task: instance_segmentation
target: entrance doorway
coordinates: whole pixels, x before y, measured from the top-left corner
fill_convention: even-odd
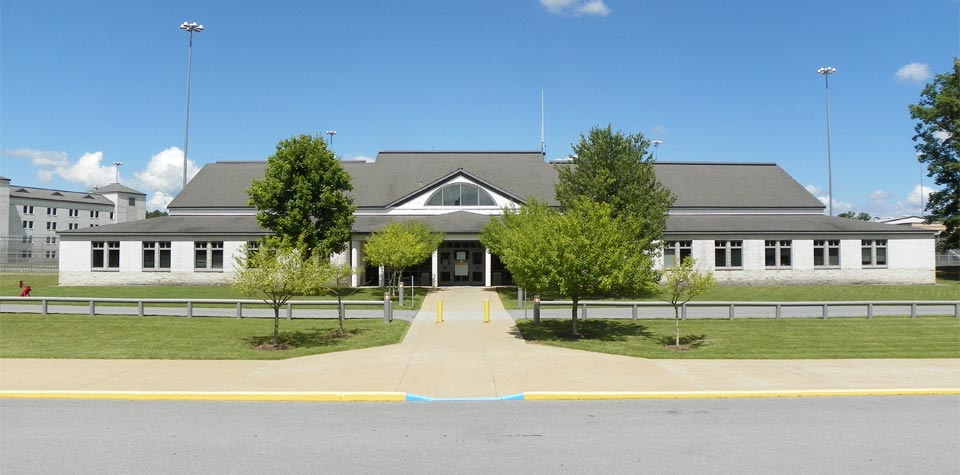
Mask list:
[[[438,249],[439,267],[438,286],[483,286],[485,282],[484,268],[485,248],[477,241],[444,241]]]

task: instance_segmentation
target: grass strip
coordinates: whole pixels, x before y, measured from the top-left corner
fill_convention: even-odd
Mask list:
[[[346,320],[345,328],[349,337],[336,336],[337,321],[306,319],[280,322],[281,341],[296,346],[292,349],[279,351],[255,350],[256,345],[269,342],[273,332],[273,319],[258,319],[159,317],[97,316],[73,315],[3,314],[0,318],[0,357],[7,358],[144,359],[275,360],[400,343],[409,327],[408,322],[396,320],[388,324],[379,319]]]
[[[784,319],[690,320],[681,322],[681,342],[691,347],[685,351],[667,349],[674,339],[674,319],[630,320],[592,319],[579,322],[582,338],[573,338],[570,332],[571,321],[546,318],[539,327],[530,320],[519,321],[518,326],[522,335],[527,341],[565,348],[654,359],[845,359],[868,358],[960,358],[960,319],[952,317],[878,317],[870,320],[864,318],[810,319]]]

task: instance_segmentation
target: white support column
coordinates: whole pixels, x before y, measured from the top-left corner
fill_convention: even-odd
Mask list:
[[[485,287],[492,287],[492,260],[490,252],[488,248],[484,248],[485,253],[484,258],[484,263]]]
[[[350,240],[350,265],[352,270],[351,281],[351,287],[358,287],[359,283],[359,264],[357,242]]]
[[[438,255],[438,251],[436,249],[431,256],[431,281],[433,287],[438,287],[439,265]]]

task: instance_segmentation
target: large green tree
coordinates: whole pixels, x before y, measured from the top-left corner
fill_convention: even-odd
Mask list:
[[[303,249],[306,256],[315,253],[328,255],[343,251],[350,237],[355,207],[347,193],[353,189],[351,179],[321,138],[307,135],[300,135],[279,142],[275,153],[269,157],[264,179],[253,181],[247,191],[250,197],[249,203],[257,208],[257,220],[260,225],[272,231],[287,245]]]
[[[481,232],[481,242],[500,258],[520,287],[537,292],[550,291],[572,300],[571,315],[573,335],[579,336],[577,309],[581,299],[594,296],[617,295],[640,295],[653,290],[659,277],[653,266],[652,254],[636,244],[634,237],[639,233],[640,221],[631,215],[616,215],[612,205],[580,198],[560,212],[534,200],[516,210],[507,209],[503,216],[491,220]]]
[[[611,204],[613,216],[631,215],[639,221],[636,238],[639,246],[652,249],[654,242],[660,239],[666,227],[667,211],[674,201],[674,195],[656,179],[653,163],[653,155],[646,153],[650,143],[641,133],[625,134],[608,126],[604,128],[593,127],[586,135],[581,134],[579,143],[573,145],[574,158],[571,165],[558,165],[559,182],[556,186],[556,196],[563,208],[568,208],[581,198]]]
[[[954,58],[952,72],[937,75],[933,81],[924,88],[919,103],[909,106],[911,118],[918,120],[915,129],[916,135],[912,138],[917,143],[916,147],[919,161],[927,165],[927,175],[934,178],[934,182],[943,188],[932,193],[926,205],[929,217],[942,220],[946,227],[941,246],[947,249],[960,249],[960,186],[960,59]]]
[[[418,264],[430,257],[432,253],[438,249],[444,238],[444,234],[434,232],[430,226],[424,222],[416,220],[392,222],[380,230],[372,234],[365,243],[364,248],[365,261],[372,265],[384,267],[388,274],[387,286],[392,289],[396,287],[404,269]]]

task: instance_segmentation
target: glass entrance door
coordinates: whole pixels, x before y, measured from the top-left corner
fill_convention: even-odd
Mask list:
[[[444,241],[438,250],[439,268],[438,285],[443,286],[483,286],[485,282],[484,275],[484,249],[478,241]]]

